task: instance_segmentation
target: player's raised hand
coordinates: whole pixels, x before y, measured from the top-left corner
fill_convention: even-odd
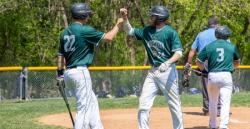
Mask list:
[[[187,62],[184,67],[184,68],[188,69],[192,67],[192,64],[191,64]]]
[[[118,18],[116,24],[119,28],[121,28],[123,24],[124,19],[122,18]]]
[[[121,15],[123,19],[127,19],[128,12],[126,8],[121,8],[120,11],[120,15]]]

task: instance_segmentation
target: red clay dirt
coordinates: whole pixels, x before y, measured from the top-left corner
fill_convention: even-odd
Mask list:
[[[137,123],[137,109],[111,109],[109,110],[101,110],[100,112],[102,121],[105,129],[136,129],[138,128]],[[208,116],[204,116],[201,112],[201,108],[199,107],[184,107],[183,110],[184,125],[185,129],[209,129],[208,126]],[[167,107],[165,108],[153,108],[150,115],[150,128],[153,129],[172,129],[172,122],[171,118],[170,113]],[[250,108],[244,107],[234,107],[232,108],[231,109],[232,115],[230,118],[229,128],[232,129],[250,129]],[[38,120],[39,123],[49,125],[64,126],[62,127],[72,128],[72,126],[68,113],[59,113],[61,114],[56,114],[40,117]]]

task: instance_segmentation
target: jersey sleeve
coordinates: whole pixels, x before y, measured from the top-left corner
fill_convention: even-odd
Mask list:
[[[233,57],[235,61],[240,60],[240,55],[236,46],[235,45]]]
[[[103,38],[105,34],[104,32],[97,31],[97,30],[89,26],[90,27],[84,28],[86,29],[84,34],[84,38],[85,38],[87,43],[93,44],[97,46],[99,43]]]
[[[171,43],[171,50],[172,52],[181,51],[183,50],[182,46],[181,41],[177,32],[174,30],[172,34]]]
[[[197,59],[199,62],[204,63],[208,57],[207,58],[206,46],[203,50],[202,48],[202,51],[198,54]]]
[[[64,44],[62,35],[60,35],[60,42],[59,47],[58,56],[63,56],[64,54]]]
[[[143,34],[144,28],[134,28],[134,32],[133,32],[135,37],[136,37],[137,40],[142,40],[143,38]]]

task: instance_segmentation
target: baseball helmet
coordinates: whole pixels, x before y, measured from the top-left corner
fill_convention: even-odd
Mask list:
[[[90,16],[92,12],[92,11],[89,6],[88,4],[84,3],[75,3],[77,4],[73,4],[71,8],[71,13],[73,18],[76,19],[84,19],[88,17],[90,17]]]
[[[169,12],[167,8],[163,6],[154,6],[150,11],[150,16],[156,16],[156,22],[165,22],[169,17]]]
[[[229,38],[232,33],[232,32],[229,28],[228,26],[221,26],[217,27],[215,31],[215,35],[217,39],[225,39],[225,40]]]

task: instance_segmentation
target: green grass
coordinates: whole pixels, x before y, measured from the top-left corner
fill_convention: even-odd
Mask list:
[[[59,113],[60,112],[65,112],[65,106],[62,100],[38,100],[34,101],[15,101],[17,102],[10,101],[4,102],[0,102],[0,122],[1,120],[0,127],[2,129],[60,129],[60,127],[44,126],[39,125],[34,122],[37,117],[47,114]]]
[[[61,99],[53,99],[49,100],[44,100],[22,101],[0,101],[0,129],[65,129],[61,127],[39,125],[35,119],[39,117],[45,115],[57,113],[66,112],[67,110],[63,100]],[[138,108],[138,98],[126,98],[108,99],[99,99],[99,104],[101,109],[105,109],[126,108]],[[238,93],[233,95],[232,100],[232,106],[235,107],[242,106],[246,107],[250,107],[250,92],[244,92]],[[185,94],[181,96],[182,102],[182,106],[186,107],[195,106],[201,106],[202,102],[201,95],[189,95]],[[160,96],[155,99],[154,103],[154,107],[165,107],[167,106],[165,98],[162,96]],[[75,111],[75,99],[70,99],[71,110]]]

